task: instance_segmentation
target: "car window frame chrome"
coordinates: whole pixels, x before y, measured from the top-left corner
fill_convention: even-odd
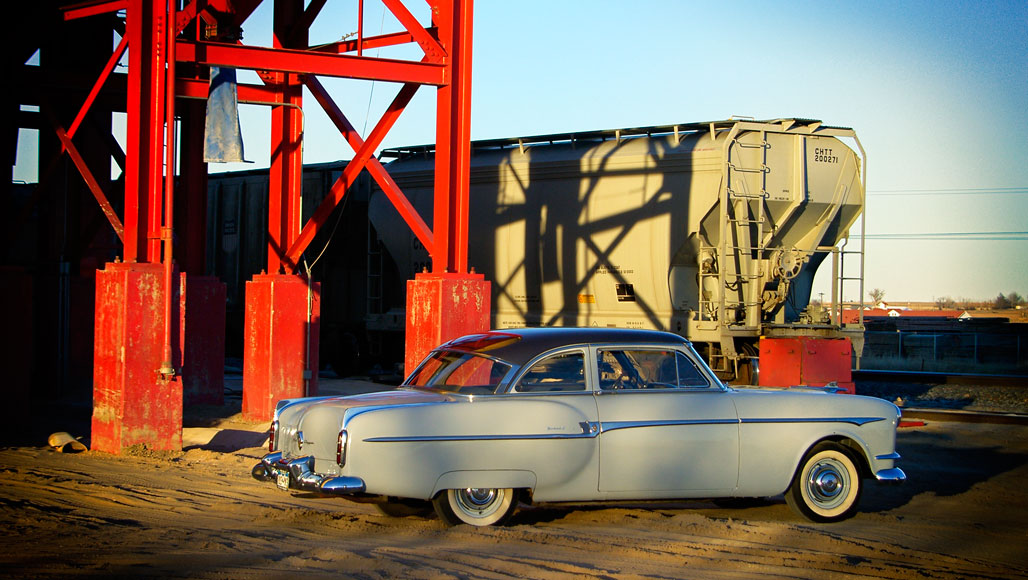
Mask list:
[[[594,394],[599,395],[624,395],[648,393],[691,393],[724,392],[730,390],[716,376],[702,360],[691,344],[687,342],[681,344],[652,342],[638,343],[620,343],[604,343],[590,344],[592,363],[592,379],[595,385]],[[709,384],[704,387],[696,387],[682,386],[670,388],[638,389],[628,389],[622,390],[612,389],[604,390],[599,388],[599,353],[603,350],[659,350],[672,351],[681,353],[689,359]]]
[[[573,344],[559,346],[542,352],[536,355],[523,365],[513,371],[513,376],[502,392],[498,389],[496,394],[515,395],[563,395],[588,394],[594,389],[591,379],[590,368],[596,366],[590,361],[589,344]],[[552,356],[571,352],[581,352],[583,356],[583,367],[585,389],[578,391],[530,391],[524,392],[515,390],[526,373],[537,363]]]

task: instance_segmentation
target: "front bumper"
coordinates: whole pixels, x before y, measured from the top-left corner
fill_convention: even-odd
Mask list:
[[[902,469],[893,467],[895,468],[884,469],[876,472],[875,477],[879,483],[896,484],[904,482],[906,480],[906,476]]]
[[[285,491],[289,489],[333,495],[353,495],[363,493],[366,489],[364,481],[357,477],[321,475],[313,472],[314,458],[310,456],[288,459],[283,457],[281,452],[274,452],[264,456],[252,470],[252,476],[259,481],[272,482]]]

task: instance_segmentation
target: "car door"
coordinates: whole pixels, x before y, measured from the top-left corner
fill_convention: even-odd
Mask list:
[[[597,404],[600,426],[599,445],[600,453],[599,490],[617,496],[644,498],[648,497],[701,496],[707,492],[720,493],[734,489],[737,485],[739,453],[739,429],[738,416],[730,394],[704,371],[694,352],[669,348],[627,347],[595,347]]]
[[[599,424],[587,360],[587,349],[582,346],[548,352],[526,365],[527,369],[515,381],[512,389],[504,398],[504,410],[523,425],[526,440],[518,444],[532,459],[524,464],[538,479],[532,495],[536,501],[575,501],[599,499],[596,484],[599,464],[597,442]]]

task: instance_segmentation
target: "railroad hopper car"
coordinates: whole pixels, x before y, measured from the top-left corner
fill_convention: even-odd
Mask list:
[[[484,141],[472,143],[469,265],[492,282],[493,327],[558,326],[645,328],[672,331],[692,340],[722,376],[753,382],[760,336],[850,337],[857,357],[862,346],[862,324],[843,325],[837,315],[809,307],[814,273],[823,262],[834,267],[832,304],[840,305],[844,286],[849,296],[862,295],[860,243],[846,244],[864,205],[863,153],[854,131],[811,120],[783,119],[768,121],[732,120],[719,122]],[[381,192],[374,192],[368,206],[371,223],[399,270],[399,278],[410,278],[430,265],[428,254]],[[432,224],[433,150],[432,146],[387,149],[388,171],[428,223]],[[384,329],[387,313],[372,313],[372,326]],[[402,324],[402,313],[390,318]]]

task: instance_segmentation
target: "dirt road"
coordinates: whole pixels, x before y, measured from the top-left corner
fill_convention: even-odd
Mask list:
[[[4,549],[0,556],[0,574],[9,578],[98,577],[275,578],[298,574],[302,577],[423,578],[582,577],[621,578],[1028,578],[1028,427],[940,423],[900,431],[899,452],[910,480],[903,487],[868,487],[856,518],[835,525],[815,525],[798,520],[780,499],[753,507],[722,509],[709,502],[530,508],[522,510],[508,527],[499,528],[444,527],[437,519],[387,518],[371,506],[336,500],[293,496],[250,478],[249,470],[263,449],[252,447],[222,451],[198,448],[179,453],[112,456],[94,452],[63,455],[42,447],[0,448],[0,528]],[[255,440],[245,429],[222,431],[240,441]]]

